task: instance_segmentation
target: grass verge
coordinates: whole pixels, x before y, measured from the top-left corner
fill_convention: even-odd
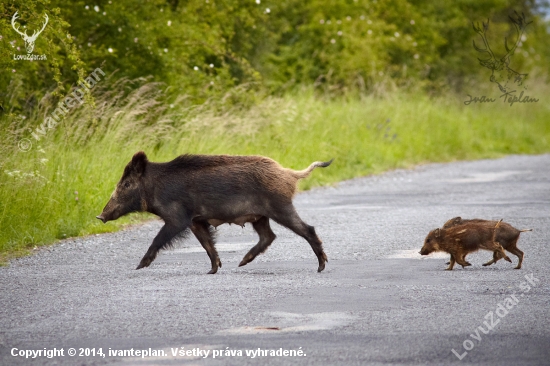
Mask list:
[[[185,108],[176,101],[171,107],[158,102],[155,85],[147,84],[124,96],[104,90],[93,105],[88,105],[68,114],[62,122],[38,142],[31,138],[33,146],[29,152],[21,152],[16,146],[13,129],[7,128],[0,134],[0,151],[4,156],[0,166],[0,262],[28,253],[33,247],[52,243],[62,238],[112,231],[128,223],[143,220],[143,215],[135,214],[105,225],[95,219],[107,201],[126,164],[136,151],[144,150],[151,161],[167,161],[182,153],[264,155],[279,161],[285,167],[303,169],[313,161],[335,159],[330,168],[317,170],[299,185],[303,189],[402,167],[410,167],[421,163],[497,157],[507,154],[536,154],[550,151],[550,106],[544,102],[508,105],[501,102],[464,106],[462,97],[452,96],[433,98],[427,96],[395,93],[383,98],[372,97],[332,100],[318,99],[310,92],[296,93],[281,97],[270,97],[246,110],[232,109],[222,113],[215,107]],[[35,128],[42,121],[31,117],[26,123],[27,128]]]

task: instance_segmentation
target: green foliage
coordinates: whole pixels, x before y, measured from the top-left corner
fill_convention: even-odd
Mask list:
[[[513,27],[508,18],[514,11],[523,12],[532,23],[521,46],[513,55],[512,66],[524,73],[534,72],[546,78],[550,61],[550,38],[541,11],[547,3],[524,0],[457,1],[393,0],[313,1],[192,0],[181,2],[177,0],[128,0],[88,2],[84,0],[10,0],[0,5],[0,31],[2,48],[0,52],[0,103],[11,112],[32,110],[48,92],[64,94],[89,71],[99,67],[108,73],[117,72],[116,76],[132,79],[151,76],[154,81],[164,82],[175,96],[185,95],[188,104],[201,103],[213,97],[219,97],[237,85],[253,86],[250,97],[264,85],[270,92],[281,92],[300,85],[315,85],[325,92],[341,94],[351,91],[375,92],[380,89],[394,86],[439,91],[452,88],[458,90],[481,80],[487,80],[490,71],[479,64],[478,57],[485,57],[472,48],[472,40],[478,39],[471,22],[491,21],[488,37],[497,55],[504,55],[504,39],[513,40],[515,36]],[[48,55],[48,61],[14,61],[13,53],[23,53],[23,39],[12,29],[10,21],[16,10],[21,16],[17,23],[37,30],[47,13],[51,21],[37,40],[36,52]]]

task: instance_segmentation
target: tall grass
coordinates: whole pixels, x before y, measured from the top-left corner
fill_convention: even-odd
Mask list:
[[[286,167],[302,169],[315,160],[336,159],[330,168],[317,171],[299,185],[302,189],[401,167],[408,167],[422,163],[494,157],[512,153],[540,153],[550,151],[550,107],[542,98],[538,103],[506,105],[500,101],[490,104],[463,105],[463,96],[450,95],[434,98],[421,95],[391,93],[383,97],[366,97],[333,100],[315,97],[311,90],[292,93],[282,97],[269,97],[249,108],[228,107],[213,102],[197,107],[186,106],[183,99],[164,103],[159,85],[143,82],[140,87],[122,79],[116,84],[97,86],[95,101],[70,112],[65,120],[38,142],[31,138],[34,147],[28,152],[19,151],[16,144],[17,138],[30,137],[27,128],[35,128],[41,121],[37,116],[15,121],[3,118],[4,129],[0,132],[0,152],[3,156],[0,166],[0,262],[14,256],[28,253],[31,248],[68,237],[115,230],[123,224],[142,219],[141,215],[132,215],[113,223],[101,224],[95,217],[103,208],[122,173],[124,167],[136,151],[144,150],[151,161],[167,161],[182,153],[221,154],[258,154],[272,157]]]

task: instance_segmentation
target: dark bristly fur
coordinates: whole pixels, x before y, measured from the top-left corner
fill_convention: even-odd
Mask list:
[[[524,256],[524,254],[521,250],[517,248],[517,242],[522,232],[531,231],[533,229],[525,229],[519,230],[505,222],[501,222],[499,226],[495,231],[495,241],[499,243],[505,250],[517,256],[518,258],[518,264],[514,269],[521,269]],[[477,219],[471,219],[467,220],[460,217],[455,217],[446,222],[443,227],[445,229],[468,223],[474,223],[486,225],[490,227],[495,227],[497,221]],[[492,260],[483,264],[484,267],[495,263],[502,258],[499,252],[495,250]]]
[[[433,252],[442,251],[451,254],[451,260],[447,270],[452,270],[456,262],[464,267],[472,265],[464,259],[467,255],[480,249],[494,251],[498,251],[505,260],[512,262],[505,253],[502,247],[499,243],[494,241],[496,228],[490,226],[477,223],[467,223],[465,224],[444,229],[437,229],[430,231],[425,240],[422,248],[420,252],[421,255],[427,255]]]
[[[267,249],[276,237],[269,225],[269,218],[288,228],[308,241],[318,259],[320,272],[324,269],[327,258],[313,227],[308,225],[300,219],[292,203],[298,180],[306,177],[317,167],[327,167],[333,162],[314,162],[307,168],[300,171],[284,168],[272,159],[260,156],[196,155],[182,155],[167,163],[155,163],[148,161],[144,152],[137,152],[126,166],[121,179],[103,211],[97,218],[105,222],[116,219],[128,213],[136,211],[146,211],[157,215],[165,221],[165,225],[161,228],[137,269],[149,266],[157,256],[158,251],[171,245],[174,238],[191,230],[206,251],[211,261],[212,268],[209,273],[216,273],[221,264],[216,248],[213,227],[226,223],[233,223],[244,226],[245,222],[251,222],[260,240],[245,256],[239,266],[245,265]]]

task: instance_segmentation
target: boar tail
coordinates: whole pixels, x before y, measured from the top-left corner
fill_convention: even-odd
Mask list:
[[[523,232],[533,231],[533,229],[523,229],[518,231]]]
[[[307,177],[315,168],[320,167],[327,167],[332,163],[334,159],[329,160],[331,161],[326,162],[322,162],[318,161],[314,162],[307,168],[303,170],[299,171],[292,171],[293,175],[298,179],[302,179]]]

